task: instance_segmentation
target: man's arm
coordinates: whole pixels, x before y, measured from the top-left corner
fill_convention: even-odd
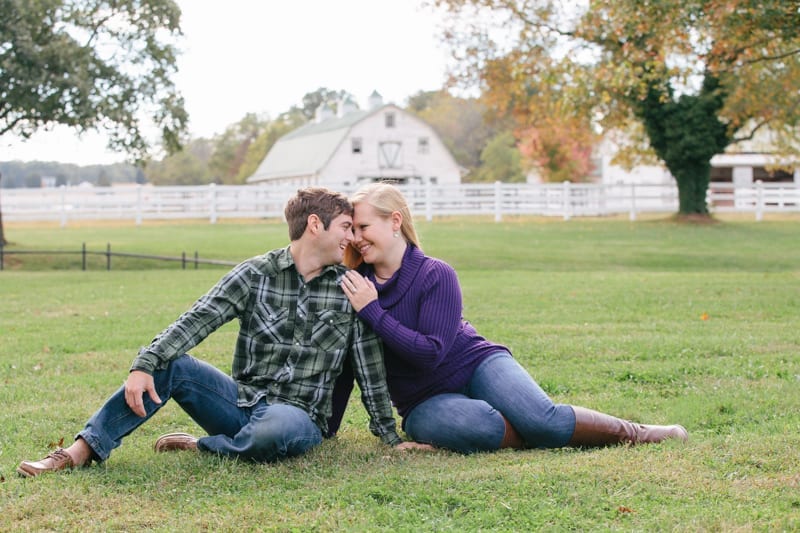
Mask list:
[[[373,434],[381,438],[384,443],[395,446],[403,442],[398,434],[389,395],[384,364],[382,343],[375,333],[359,319],[355,319],[353,341],[351,352],[351,360],[354,375],[361,391],[361,399],[370,417],[370,429]]]
[[[251,266],[246,262],[234,268],[203,296],[195,302],[193,306],[154,339],[148,347],[142,348],[131,366],[131,370],[138,370],[151,374],[157,369],[165,367],[169,361],[187,352],[224,324],[243,313],[248,301]]]

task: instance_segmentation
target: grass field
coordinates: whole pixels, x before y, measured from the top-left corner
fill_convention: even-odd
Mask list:
[[[224,266],[182,271],[174,264],[118,259],[109,273],[100,257],[83,273],[76,257],[7,256],[0,289],[0,531],[29,530],[108,531],[148,530],[327,531],[597,531],[776,531],[800,529],[800,219],[757,221],[730,219],[714,225],[681,225],[666,221],[510,219],[502,223],[467,218],[438,220],[418,225],[425,251],[455,265],[464,288],[465,315],[483,335],[506,345],[556,401],[591,407],[643,422],[684,424],[690,432],[690,442],[634,447],[513,451],[465,456],[449,453],[400,453],[384,447],[368,431],[363,407],[354,399],[338,437],[301,458],[273,465],[254,465],[197,454],[153,454],[152,443],[162,432],[199,430],[173,403],[128,438],[104,465],[26,481],[14,473],[20,460],[41,458],[62,439],[68,444],[89,416],[124,379],[135,353],[226,272]],[[202,257],[237,261],[287,243],[285,226],[279,222],[208,224],[197,223],[82,225],[6,225],[10,249],[105,249],[107,242],[120,251],[170,255],[199,252]],[[236,327],[229,323],[192,353],[228,370]]]

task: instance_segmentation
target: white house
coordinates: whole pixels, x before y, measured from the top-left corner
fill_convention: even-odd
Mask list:
[[[354,186],[360,183],[389,179],[401,184],[412,183],[457,184],[461,182],[461,169],[434,130],[421,119],[392,104],[383,105],[381,96],[374,91],[370,98],[370,110],[360,110],[350,101],[341,102],[337,116],[326,106],[320,106],[315,120],[285,135],[276,142],[253,175],[247,179],[247,183],[266,183],[299,186],[319,185],[334,188],[338,186]]]
[[[758,181],[800,183],[800,167],[790,171],[775,168],[780,161],[765,150],[769,150],[769,138],[753,142],[744,142],[731,145],[725,153],[715,155],[711,160],[711,172],[710,179],[712,186],[716,183],[732,183],[738,187],[747,187]],[[595,174],[598,181],[606,185],[671,185],[675,183],[674,176],[662,165],[641,165],[629,171],[611,163],[618,147],[609,138],[605,138],[599,148],[595,163]]]

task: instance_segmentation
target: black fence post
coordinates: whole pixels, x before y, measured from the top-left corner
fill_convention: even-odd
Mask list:
[[[86,272],[87,261],[87,257],[86,244],[84,241],[82,244],[82,270]]]
[[[0,243],[0,271],[4,270],[4,247],[2,243]]]
[[[185,270],[186,268],[186,253],[184,250],[182,253],[182,269]]]
[[[107,249],[106,253],[107,259],[107,270],[110,271],[111,269],[111,247],[110,243],[107,243]]]
[[[197,251],[195,251],[194,254],[194,267],[196,271],[198,268],[198,262],[199,256]]]

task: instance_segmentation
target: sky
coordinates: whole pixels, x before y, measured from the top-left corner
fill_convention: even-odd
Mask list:
[[[363,109],[372,90],[377,90],[387,103],[405,104],[407,98],[421,90],[435,90],[443,86],[448,56],[440,42],[434,13],[420,6],[417,0],[176,0],[182,10],[181,26],[184,34],[179,43],[178,73],[173,78],[184,99],[190,118],[189,128],[191,137],[212,137],[250,112],[267,114],[273,117],[302,102],[302,96],[321,87],[350,92]],[[57,161],[82,165],[122,162],[126,155],[105,150],[106,139],[98,134],[86,134],[80,138],[69,128],[57,127],[53,131],[37,134],[27,141],[7,136],[0,137],[0,161],[21,160]]]

